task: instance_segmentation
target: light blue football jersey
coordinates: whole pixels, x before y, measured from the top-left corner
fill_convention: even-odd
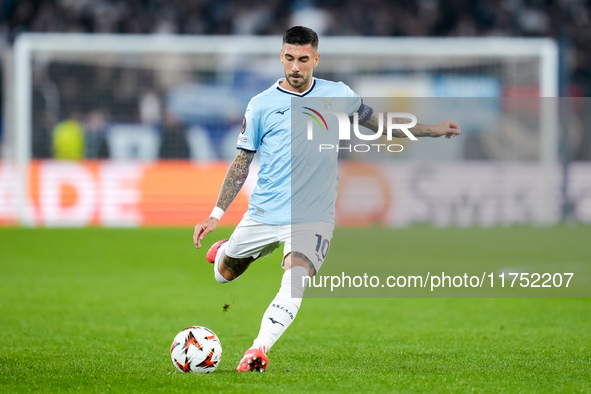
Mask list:
[[[317,150],[303,149],[306,129],[298,126],[292,133],[292,116],[300,117],[303,108],[315,98],[347,98],[341,110],[350,116],[359,109],[362,99],[344,83],[314,78],[312,85],[307,91],[300,94],[285,90],[279,86],[281,79],[269,88],[251,99],[246,109],[243,128],[238,138],[237,149],[258,152],[260,168],[257,183],[249,201],[249,207],[245,217],[261,223],[272,224],[287,224],[310,221],[321,221],[334,222],[338,177],[337,170],[338,162],[337,158],[338,150],[317,154]],[[330,142],[338,146],[338,133],[334,132],[330,134]],[[297,149],[292,150],[292,143],[297,144]],[[319,99],[321,103],[331,101]],[[294,203],[292,212],[292,199]]]

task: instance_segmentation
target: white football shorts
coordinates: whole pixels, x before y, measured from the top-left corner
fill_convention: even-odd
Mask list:
[[[302,253],[311,261],[318,272],[327,254],[335,227],[333,223],[322,222],[288,225],[272,225],[257,222],[247,218],[243,218],[232,234],[225,248],[225,252],[230,258],[265,257],[284,243],[283,257],[294,251]]]

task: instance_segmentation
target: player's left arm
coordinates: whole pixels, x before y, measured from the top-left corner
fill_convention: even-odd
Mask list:
[[[446,120],[434,125],[429,125],[418,123],[415,126],[408,129],[415,137],[428,137],[437,138],[443,136],[449,139],[461,133],[460,127],[457,123],[450,120]],[[360,125],[364,126],[375,132],[379,131],[379,116],[382,116],[383,134],[386,134],[387,130],[385,126],[387,123],[387,113],[381,113],[373,111],[365,120],[360,121]],[[396,129],[392,130],[392,137],[404,138],[408,136],[400,129]],[[398,124],[404,124],[411,123],[410,118],[393,118],[391,122]]]

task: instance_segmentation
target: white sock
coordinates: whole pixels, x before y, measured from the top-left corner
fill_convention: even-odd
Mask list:
[[[301,304],[305,287],[302,283],[302,277],[308,276],[308,270],[301,266],[295,266],[285,272],[282,278],[280,289],[263,316],[259,333],[251,348],[262,348],[266,353],[285,331],[295,318]]]
[[[214,275],[216,280],[220,283],[224,283],[231,282],[223,277],[219,272],[219,265],[221,260],[222,252],[225,250],[227,243],[223,243],[220,247],[217,252],[215,259],[214,266]]]

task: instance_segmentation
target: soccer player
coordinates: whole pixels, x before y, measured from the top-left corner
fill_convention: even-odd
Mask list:
[[[284,271],[279,291],[264,313],[259,333],[237,367],[237,371],[264,371],[268,364],[267,353],[295,318],[301,304],[305,286],[300,278],[311,277],[317,273],[324,260],[326,251],[334,230],[334,212],[337,178],[336,173],[337,155],[323,155],[321,160],[329,160],[320,167],[315,163],[292,157],[291,97],[348,97],[348,117],[357,112],[359,124],[377,132],[381,123],[386,124],[386,119],[379,119],[380,114],[364,104],[359,96],[343,83],[313,78],[313,70],[319,63],[318,37],[314,30],[296,25],[284,33],[280,59],[284,67],[285,77],[278,80],[275,84],[252,99],[246,109],[243,126],[237,142],[238,151],[226,174],[215,206],[210,217],[195,226],[194,241],[197,248],[201,248],[201,242],[207,234],[214,230],[220,219],[238,193],[246,180],[255,152],[259,152],[260,167],[257,184],[249,200],[249,208],[229,239],[216,242],[207,253],[206,259],[214,265],[214,276],[219,283],[231,282],[243,274],[252,262],[284,244],[282,267]],[[314,224],[292,224],[292,203],[294,199],[291,176],[295,171],[295,164],[317,168],[333,167],[335,171],[299,171],[303,174],[331,178],[314,182],[322,187],[302,191],[315,194],[309,198],[315,205]],[[460,134],[460,127],[454,122],[447,120],[432,126],[417,124],[410,129],[414,136],[445,137],[450,138]],[[394,130],[394,137],[407,137],[401,130]],[[326,246],[320,254],[317,248],[321,241]],[[305,184],[309,180],[305,179],[300,183]]]

